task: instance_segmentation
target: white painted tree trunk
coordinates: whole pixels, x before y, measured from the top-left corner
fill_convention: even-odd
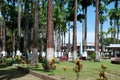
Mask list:
[[[50,61],[54,56],[53,57],[54,49],[52,48],[47,48],[47,54],[46,55],[47,61]]]

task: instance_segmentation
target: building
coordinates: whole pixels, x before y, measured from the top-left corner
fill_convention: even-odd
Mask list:
[[[106,46],[106,50],[107,48],[110,54],[111,59],[111,63],[120,63],[120,44],[111,44],[108,46]]]

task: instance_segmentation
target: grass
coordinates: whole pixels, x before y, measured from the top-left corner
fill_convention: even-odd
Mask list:
[[[101,65],[105,65],[107,67],[106,72],[106,76],[108,79],[109,80],[120,80],[120,65],[116,64],[111,64],[110,60],[101,60],[101,62],[97,62],[81,61],[81,62],[83,66],[83,68],[79,75],[80,75],[80,76],[79,80],[97,80],[95,79],[99,77],[99,74],[101,70]],[[40,63],[38,68],[29,68],[32,70],[38,73],[43,74],[49,76],[51,76],[57,79],[58,80],[64,80],[62,79],[67,80],[75,80],[76,78],[76,76],[75,71],[74,73],[72,69],[75,65],[75,63],[71,62],[60,62],[56,63],[57,67],[56,70],[55,69],[53,73],[51,72],[45,72],[42,67],[42,64]],[[62,66],[66,66],[67,68],[68,69],[64,72],[62,68],[64,67]]]
[[[109,60],[102,60],[99,62],[93,62],[85,61],[81,61],[81,63],[83,66],[82,70],[79,75],[80,75],[79,80],[97,80],[95,79],[99,77],[99,74],[102,69],[101,70],[101,65],[103,65],[107,67],[106,72],[106,74],[105,72],[107,78],[109,79],[107,80],[120,80],[120,64],[111,64],[111,61]],[[57,62],[56,65],[57,66],[53,73],[49,71],[44,71],[42,66],[42,62],[41,64],[40,62],[38,68],[33,67],[29,66],[28,68],[35,72],[39,74],[41,74],[53,77],[57,79],[58,80],[74,80],[76,79],[76,75],[72,68],[76,67],[75,66],[75,63],[71,62]],[[2,70],[6,67],[7,69],[7,66],[5,65],[1,65],[0,67]],[[64,72],[63,70],[63,66],[66,66],[67,70]],[[22,67],[26,67],[26,65],[21,64]],[[6,61],[9,63],[11,63],[10,60]],[[4,71],[3,72],[4,74]]]
[[[25,73],[18,71],[15,67],[14,69],[11,65],[4,63],[0,63],[0,80],[10,80],[14,78],[19,78],[25,76],[23,75],[27,75]],[[8,60],[4,62],[10,63],[12,61]]]

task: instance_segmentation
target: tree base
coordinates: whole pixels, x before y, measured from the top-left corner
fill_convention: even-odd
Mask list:
[[[98,59],[94,59],[94,62],[100,62],[100,60]]]

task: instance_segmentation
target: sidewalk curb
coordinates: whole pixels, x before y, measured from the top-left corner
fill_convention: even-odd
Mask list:
[[[44,80],[58,80],[53,78],[52,77],[41,74],[35,73],[37,72],[32,71],[27,68],[22,68],[24,67],[17,66],[17,69],[21,71],[21,70],[26,73],[30,74],[36,77],[40,78]]]

